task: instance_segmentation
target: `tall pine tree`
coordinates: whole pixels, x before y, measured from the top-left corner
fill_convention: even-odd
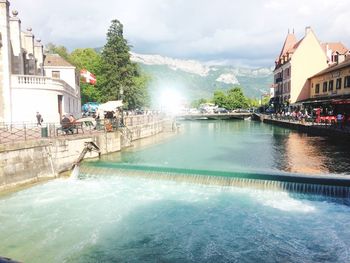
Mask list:
[[[147,89],[147,77],[141,75],[138,65],[130,61],[130,47],[123,35],[123,26],[119,20],[113,20],[107,34],[107,42],[102,51],[101,76],[101,80],[98,86],[101,91],[102,100],[104,101],[120,99],[123,95],[123,101],[128,109],[133,109],[149,105],[149,97]],[[123,90],[123,94],[121,96],[121,90]]]

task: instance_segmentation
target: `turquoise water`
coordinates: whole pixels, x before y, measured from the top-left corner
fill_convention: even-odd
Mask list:
[[[0,255],[10,257],[27,262],[350,262],[350,207],[322,197],[292,195],[282,192],[262,191],[246,188],[199,185],[182,182],[160,181],[141,178],[105,175],[92,175],[79,179],[73,178],[56,180],[0,197]],[[345,143],[301,135],[289,131],[247,121],[232,122],[193,122],[183,123],[181,133],[175,137],[151,139],[152,144],[160,140],[158,144],[140,145],[138,149],[110,156],[103,161],[174,167],[202,168],[225,171],[229,169],[296,172],[301,169],[309,173],[346,173],[348,166]],[[308,157],[308,161],[324,160],[330,149],[336,149],[333,155],[339,166],[329,160],[321,165],[306,165],[298,160]],[[299,154],[297,160],[293,157],[295,153]],[[276,156],[284,156],[285,160]]]
[[[108,162],[119,162],[129,164],[134,164],[165,167],[226,171],[265,172],[288,172],[306,174],[328,174],[332,173],[348,175],[350,168],[350,142],[331,140],[326,138],[309,136],[275,126],[262,124],[258,122],[244,121],[194,121],[181,123],[181,132],[175,137],[162,140],[158,138],[161,143],[155,143],[158,139],[152,139],[152,144],[136,151],[132,148],[127,152],[113,154],[102,159]]]

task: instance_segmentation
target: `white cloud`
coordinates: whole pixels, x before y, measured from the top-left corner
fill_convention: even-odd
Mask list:
[[[96,47],[103,45],[105,41],[105,35],[112,19],[119,19],[124,25],[125,35],[134,47],[135,52],[156,53],[167,56],[184,57],[206,60],[231,61],[235,63],[255,64],[259,61],[273,63],[275,57],[279,52],[288,29],[294,29],[299,39],[303,36],[305,26],[311,26],[320,40],[325,41],[341,41],[350,47],[350,29],[346,26],[350,12],[348,6],[348,0],[265,0],[249,0],[243,1],[219,0],[215,1],[207,0],[103,0],[97,1],[63,0],[59,1],[47,0],[13,0],[11,6],[19,11],[19,16],[22,20],[23,29],[31,25],[35,34],[42,39],[44,43],[52,42],[72,48],[89,46]]]

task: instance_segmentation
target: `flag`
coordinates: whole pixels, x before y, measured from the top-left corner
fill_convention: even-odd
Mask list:
[[[96,84],[96,76],[87,70],[86,69],[82,69],[80,73],[81,77],[85,78],[84,79],[84,82],[87,83],[94,85]]]

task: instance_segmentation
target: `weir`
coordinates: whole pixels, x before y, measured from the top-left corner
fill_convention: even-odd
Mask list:
[[[265,190],[284,191],[295,193],[317,195],[344,199],[345,203],[349,203],[350,199],[350,180],[343,177],[336,176],[332,177],[328,176],[312,176],[289,174],[247,173],[243,172],[232,172],[207,170],[187,169],[149,166],[117,163],[107,163],[99,162],[97,163],[85,163],[80,167],[79,178],[83,178],[86,176],[111,175],[124,176],[138,176],[158,180],[168,180],[201,184],[241,187],[248,187]]]

